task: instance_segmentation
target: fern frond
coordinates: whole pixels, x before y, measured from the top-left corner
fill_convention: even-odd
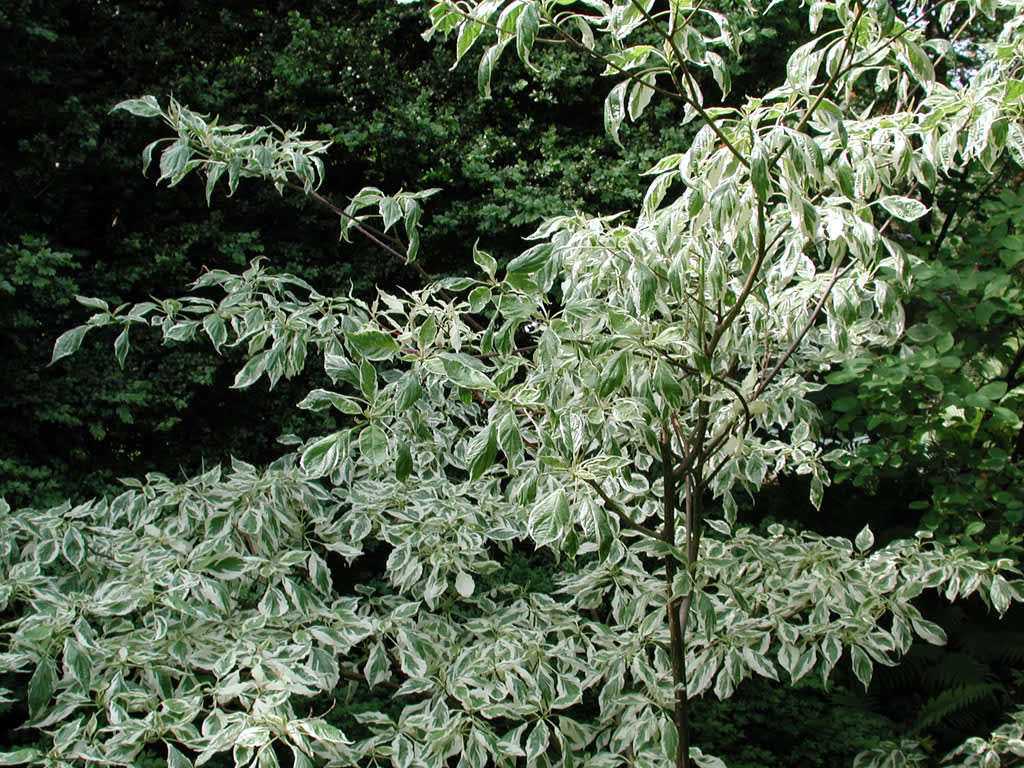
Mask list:
[[[912,733],[916,734],[921,731],[934,726],[967,709],[976,707],[980,702],[996,698],[1002,690],[1002,686],[991,683],[978,683],[947,688],[926,701],[919,711]]]

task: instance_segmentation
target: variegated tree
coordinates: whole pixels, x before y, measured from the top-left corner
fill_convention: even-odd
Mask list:
[[[818,0],[808,9],[814,39],[791,55],[783,84],[737,108],[712,105],[702,94],[698,72],[709,69],[722,92],[743,34],[730,16],[689,0],[437,0],[429,34],[453,34],[459,60],[482,43],[481,89],[510,44],[526,64],[536,44],[562,43],[598,60],[612,83],[604,116],[612,137],[655,99],[671,99],[697,128],[692,144],[675,148],[654,166],[644,204],[636,214],[558,216],[534,233],[534,245],[502,268],[487,253],[474,252],[479,277],[426,281],[422,290],[362,300],[322,295],[304,281],[255,263],[242,274],[208,271],[184,298],[114,307],[99,299],[82,299],[96,314],[57,340],[54,359],[72,354],[91,328],[119,328],[114,353],[125,362],[131,328],[159,328],[168,342],[199,338],[247,351],[237,387],[297,374],[313,358],[335,384],[309,393],[299,408],[337,410],[347,426],[331,434],[293,438],[295,449],[264,470],[240,462],[179,483],[151,475],[115,498],[45,510],[0,510],[1,603],[6,606],[0,671],[27,679],[28,727],[43,735],[41,744],[0,755],[0,764],[132,765],[146,749],[165,754],[171,768],[202,764],[224,751],[239,766],[593,766],[721,765],[690,742],[688,703],[693,696],[727,697],[751,674],[791,683],[848,662],[866,684],[875,664],[893,664],[917,636],[939,644],[944,634],[912,605],[925,589],[955,600],[977,592],[1000,612],[1023,595],[1008,561],[985,563],[921,537],[876,548],[867,526],[854,542],[776,528],[761,536],[737,524],[737,500],[784,472],[808,475],[815,504],[828,478],[814,403],[824,373],[864,346],[894,345],[901,332],[900,292],[914,265],[890,232],[936,211],[928,191],[962,169],[983,172],[1005,156],[1024,162],[1021,0],[975,0],[930,4]],[[396,257],[415,259],[422,193],[387,194],[368,187],[342,208],[316,193],[325,145],[272,129],[219,124],[178,105],[146,96],[117,106],[138,116],[163,118],[175,135],[145,148],[146,165],[159,148],[161,181],[204,173],[207,193],[255,176],[308,195],[340,217],[343,237],[359,232]],[[525,546],[550,549],[560,562],[556,590],[541,592],[509,579],[505,558]],[[349,594],[336,594],[327,562],[331,552],[353,562],[370,550],[388,552],[385,574]],[[388,693],[391,707],[355,715],[357,726],[344,733],[324,718],[359,688]],[[948,61],[977,14],[1003,23],[998,40],[970,39],[979,63],[967,70]],[[905,745],[862,756],[863,763],[916,759]]]

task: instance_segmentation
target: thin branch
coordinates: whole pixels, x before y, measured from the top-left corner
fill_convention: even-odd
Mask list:
[[[300,185],[288,182],[284,185],[301,192],[327,208],[333,213],[352,223],[352,228],[385,250],[391,255],[403,261],[407,259],[406,255],[384,241],[386,238],[399,245],[403,245],[397,238],[389,237],[384,233],[379,231],[372,231],[373,229],[319,193],[314,190],[307,190]],[[418,267],[426,280],[431,278],[425,273],[419,265],[413,264]]]
[[[668,34],[662,27],[637,0],[630,0],[631,4],[641,13],[644,18],[665,41],[670,47],[682,71],[690,94],[680,94],[694,109],[705,124],[709,126],[718,138],[743,167],[749,167],[749,162],[745,156],[737,150],[730,140],[723,133],[716,122],[709,117],[697,97],[697,87],[693,76],[686,61],[678,47],[672,35]],[[670,71],[671,75],[678,88],[679,84],[674,74]]]
[[[858,5],[850,32],[845,38],[843,51],[835,71],[819,92],[814,101],[807,109],[794,130],[799,133],[807,124],[824,99],[826,93],[832,90],[841,75],[848,71],[843,66],[843,61],[851,50],[852,36],[864,10],[863,6]],[[788,145],[783,145],[772,159],[768,167],[770,172],[778,161]]]
[[[85,547],[90,553],[108,560],[116,564],[125,568],[129,568],[134,564],[130,561],[123,561],[111,554],[94,548],[83,536],[83,540]]]
[[[655,85],[649,84],[637,75],[610,61],[599,53],[589,48],[581,42],[563,30],[550,16],[544,19],[556,30],[564,41],[581,51],[596,59],[619,74],[652,90],[671,99],[685,103],[689,103],[689,99],[686,95]]]
[[[603,489],[597,481],[591,478],[584,478],[585,482],[593,488],[603,500],[607,509],[614,513],[623,525],[629,529],[655,540],[661,541],[662,537],[656,532],[632,520],[619,505],[606,494]]]
[[[822,309],[837,281],[851,269],[855,262],[851,262],[840,270],[838,263],[831,279],[804,326],[770,371],[762,377],[751,399],[755,399],[760,396],[768,385],[795,351],[818,318]]]
[[[718,322],[704,351],[705,357],[711,359],[722,336],[732,323],[752,291],[767,254],[766,247],[765,201],[759,198],[757,208],[757,252],[754,262],[738,297],[733,305],[724,317]]]
[[[678,735],[675,762],[679,768],[686,768],[689,764],[689,746],[690,736],[685,656],[685,635],[678,607],[680,601],[674,594],[677,565],[675,555],[669,552],[665,557],[666,607],[670,638],[670,654],[675,692],[674,719]],[[664,484],[663,511],[663,539],[668,546],[674,549],[676,536],[677,490],[672,468],[674,462],[668,428],[663,424],[661,430],[660,443]],[[693,593],[691,585],[687,598]]]
[[[939,232],[936,236],[932,245],[931,255],[933,259],[937,257],[940,249],[950,229],[952,223],[956,215],[956,206],[955,203],[947,213]],[[956,196],[960,196],[959,188]]]
[[[752,418],[747,401],[738,387],[727,379],[721,376],[710,374],[708,378],[718,383],[730,391],[736,398],[744,412],[744,417],[745,423],[750,423]],[[691,375],[701,375],[700,371],[684,362],[666,356],[665,360],[671,365]]]
[[[437,279],[425,270],[418,262],[409,260],[406,255],[385,242],[384,238],[389,239],[398,244],[403,245],[399,239],[393,236],[388,236],[356,218],[319,193],[314,190],[306,190],[301,186],[287,181],[286,186],[301,192],[322,205],[335,214],[352,222],[352,228],[385,250],[389,254],[415,269],[426,282],[433,282]],[[483,332],[486,328],[468,313],[464,313],[463,317],[468,324],[478,331]],[[446,301],[454,303],[453,297],[441,288],[437,292]]]

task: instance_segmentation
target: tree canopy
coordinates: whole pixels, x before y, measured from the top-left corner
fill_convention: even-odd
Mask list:
[[[57,337],[51,360],[71,363],[86,341],[106,333],[121,367],[153,332],[168,344],[202,340],[235,361],[234,388],[281,384],[317,369],[297,407],[328,419],[298,422],[272,462],[235,460],[176,481],[156,472],[89,502],[0,508],[5,698],[25,709],[27,741],[0,754],[0,764],[131,765],[154,756],[177,768],[217,761],[241,765],[722,766],[692,738],[691,710],[698,697],[729,698],[746,679],[825,683],[840,668],[867,687],[877,666],[895,665],[917,639],[941,645],[946,633],[919,608],[928,597],[980,599],[1000,616],[1024,597],[1012,557],[1020,508],[1005,477],[966,491],[964,476],[927,472],[929,464],[979,460],[985,470],[1019,476],[1021,428],[1017,197],[992,190],[1024,165],[1024,16],[1015,0],[894,6],[846,0],[810,4],[807,39],[790,54],[780,81],[730,99],[730,83],[756,10],[648,0],[439,0],[429,4],[429,37],[453,38],[456,66],[476,56],[480,95],[493,98],[512,51],[529,73],[550,44],[600,64],[607,79],[602,126],[614,142],[649,114],[684,125],[652,161],[633,212],[547,211],[528,248],[513,256],[471,244],[472,272],[435,279],[417,260],[423,251],[422,218],[437,192],[368,185],[336,197],[323,187],[329,142],[304,131],[230,122],[166,97],[134,96],[114,110],[162,123],[165,135],[147,141],[141,159],[171,188],[197,176],[208,203],[258,181],[331,214],[341,232],[422,277],[368,292],[318,290],[314,276],[289,274],[258,253],[242,268],[205,268],[186,296],[120,300],[78,296],[92,317]],[[906,456],[926,489],[920,501],[935,529],[879,543],[867,523],[852,538],[743,522],[740,507],[788,474],[806,478],[811,504],[821,504],[832,466],[867,486],[899,468]],[[949,765],[998,765],[1002,753],[1020,753],[1022,715],[949,753]],[[858,766],[920,765],[926,739],[881,743],[857,757]],[[558,565],[547,582],[516,578],[517,557],[543,551]],[[308,70],[290,68],[278,78],[294,99],[312,82]],[[1001,510],[977,512],[990,487],[1011,497]],[[294,41],[317,41],[301,16],[291,17]],[[347,707],[355,695],[379,697],[371,707]],[[906,408],[928,417],[908,424]]]

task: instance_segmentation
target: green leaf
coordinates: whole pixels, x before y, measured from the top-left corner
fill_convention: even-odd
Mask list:
[[[938,337],[941,333],[941,329],[931,325],[925,324],[916,324],[906,330],[906,336],[911,340],[917,343],[926,343]]]
[[[172,187],[181,180],[186,172],[189,161],[192,156],[192,151],[186,139],[179,139],[171,144],[162,152],[160,160],[160,169],[161,173],[159,180],[168,179]]]
[[[653,86],[655,83],[655,76],[652,75],[643,77],[643,82],[633,82],[629,90],[629,95],[627,101],[627,113],[630,120],[635,121],[639,119],[646,108],[650,103],[655,93]]]
[[[203,321],[203,327],[208,336],[213,344],[215,349],[219,351],[227,341],[228,336],[226,324],[224,320],[221,316],[214,314],[206,316]]]
[[[526,758],[529,764],[537,764],[537,758],[546,751],[550,738],[550,731],[545,720],[539,720],[535,725],[527,738],[525,746]]]
[[[389,197],[385,197],[380,200],[379,209],[383,221],[385,233],[401,219],[403,215],[400,204],[393,198]]]
[[[61,359],[72,354],[78,350],[85,336],[93,326],[85,324],[75,327],[63,333],[55,342],[50,363],[51,365]]]
[[[885,211],[894,216],[905,221],[912,221],[917,219],[924,215],[928,211],[928,207],[919,201],[909,198],[901,196],[890,195],[879,198],[878,203]]]
[[[289,727],[294,727],[317,741],[327,744],[344,745],[352,743],[340,729],[320,719],[307,719],[289,722]]]
[[[379,427],[375,425],[370,425],[362,430],[359,437],[359,446],[361,455],[367,459],[375,466],[381,466],[388,463],[389,445],[387,434]]]
[[[775,666],[763,655],[750,648],[744,648],[742,654],[744,660],[749,668],[757,674],[768,679],[774,680],[778,680],[778,675]]]
[[[857,678],[864,686],[867,691],[873,672],[873,668],[868,654],[858,644],[851,647],[851,661],[854,673]]]
[[[945,645],[947,641],[947,637],[943,629],[937,624],[917,616],[911,615],[911,624],[916,634],[927,642],[933,645]]]
[[[528,2],[516,20],[516,46],[517,54],[524,64],[529,64],[529,56],[534,44],[540,28],[540,16],[537,2]]]
[[[459,572],[456,577],[455,582],[455,588],[459,595],[465,598],[471,597],[475,590],[475,585],[473,577],[469,573],[463,572]]]
[[[38,719],[41,714],[48,706],[55,690],[57,679],[54,662],[47,656],[39,661],[29,681],[27,700],[30,714],[33,719]]]
[[[399,411],[405,412],[417,402],[422,394],[422,387],[420,383],[418,375],[412,371],[407,371],[402,377],[396,385],[396,405]]]
[[[289,605],[287,597],[284,593],[278,586],[272,585],[266,590],[257,607],[260,614],[269,618],[275,618],[284,616],[289,611]]]
[[[410,445],[406,442],[402,442],[398,444],[396,463],[396,477],[400,482],[404,482],[411,474],[414,468]]]
[[[135,116],[147,118],[162,116],[162,111],[156,98],[150,94],[137,99],[131,99],[120,102],[111,109],[111,113],[121,110],[126,111]]]
[[[212,195],[219,180],[228,167],[225,163],[214,161],[207,161],[205,169],[206,174],[205,191],[206,202],[208,206],[211,205]]]
[[[328,596],[332,594],[331,572],[324,559],[314,552],[310,552],[308,557],[307,566],[310,582],[313,586],[320,594]]]
[[[86,547],[84,539],[81,533],[77,528],[69,527],[63,536],[61,550],[65,558],[73,567],[77,568],[81,565],[85,555]]]
[[[193,768],[192,762],[172,744],[167,743],[167,768]]]
[[[469,311],[474,314],[479,314],[485,310],[492,297],[492,293],[490,287],[486,286],[478,286],[472,290],[467,298],[469,305]]]
[[[142,168],[142,173],[145,174],[152,163],[152,154],[159,145],[168,141],[168,139],[159,139],[148,144],[141,152]]]
[[[326,372],[333,382],[342,381],[346,381],[357,386],[359,385],[359,367],[349,359],[341,355],[326,353],[324,359],[324,367]]]
[[[765,146],[762,142],[757,142],[754,147],[750,156],[750,177],[757,199],[764,202],[770,194],[771,182],[768,171],[768,159]]]
[[[857,535],[855,541],[855,546],[859,552],[864,552],[872,546],[874,542],[874,535],[867,524],[865,525]]]
[[[296,406],[306,410],[318,411],[329,407],[350,415],[358,415],[362,413],[364,408],[363,404],[354,398],[323,389],[314,389]]]
[[[569,522],[570,516],[570,511],[564,490],[560,488],[549,494],[534,505],[529,514],[528,523],[531,535],[538,547],[548,545],[561,539]]]
[[[620,127],[626,118],[626,98],[631,80],[624,80],[613,87],[604,102],[604,126],[607,133],[618,146],[623,146],[619,134]]]
[[[270,350],[265,350],[250,358],[236,376],[231,388],[240,389],[248,388],[258,380],[266,371],[270,359],[269,356]]]
[[[37,748],[23,748],[10,752],[0,752],[0,766],[19,765],[38,761],[42,754]]]
[[[344,430],[316,440],[303,451],[300,461],[300,465],[307,475],[314,478],[322,477],[331,473],[337,468],[341,461],[346,458],[350,436],[348,431]]]
[[[96,660],[92,655],[89,650],[73,637],[67,637],[64,643],[64,664],[65,672],[82,685],[85,690],[89,689]]]
[[[481,58],[478,67],[477,84],[478,82],[478,90],[482,98],[487,99],[491,98],[491,82],[494,68],[498,61],[506,45],[507,41],[501,41],[487,49]]]
[[[519,273],[522,274],[531,274],[537,272],[548,263],[551,257],[551,245],[544,244],[529,249],[519,256],[514,259],[507,265],[506,270],[507,274]]]
[[[492,390],[496,387],[487,375],[469,363],[465,357],[446,353],[440,356],[444,371],[448,378],[460,387],[473,390]]]
[[[373,643],[366,665],[364,668],[364,674],[371,688],[382,682],[389,680],[391,676],[391,666],[383,645],[380,641]]]
[[[1007,611],[1014,599],[1018,599],[1017,594],[1003,576],[997,575],[993,576],[990,588],[990,596],[993,606],[1001,617]]]
[[[463,58],[483,32],[485,28],[481,23],[471,20],[467,20],[462,25],[459,31],[456,44],[456,65]]]
[[[360,364],[358,370],[359,377],[358,384],[360,391],[371,404],[376,398],[378,390],[378,374],[376,369],[368,360],[363,360]]]
[[[381,361],[391,359],[399,350],[399,346],[392,335],[381,331],[368,330],[349,334],[347,338],[350,348],[357,355],[371,361]]]
[[[497,267],[497,261],[487,253],[479,249],[474,244],[473,253],[473,260],[485,273],[488,277],[493,278],[495,275]]]
[[[109,312],[109,306],[108,302],[102,299],[76,295],[75,300],[80,304],[88,308],[96,310],[100,312]]]
[[[663,360],[659,360],[656,367],[654,379],[655,388],[665,399],[671,407],[678,407],[682,404],[683,389],[670,366]]]
[[[1007,393],[1007,383],[1004,381],[994,381],[983,386],[979,389],[977,394],[989,401],[998,401]]]
[[[498,445],[495,426],[489,425],[476,434],[470,441],[467,452],[470,463],[470,481],[477,481],[486,470],[493,466],[497,453]]]
[[[219,579],[228,580],[232,580],[238,578],[246,573],[250,569],[244,559],[235,555],[229,555],[218,559],[202,567],[203,572],[208,573]]]
[[[130,344],[129,335],[129,328],[125,327],[115,340],[114,345],[115,357],[118,363],[119,367],[123,369]]]
[[[598,395],[603,398],[608,396],[621,386],[628,369],[630,357],[626,350],[619,350],[606,361],[601,373]]]
[[[499,419],[497,429],[497,437],[499,446],[509,460],[513,461],[522,451],[523,446],[519,423],[514,413],[510,409]]]

